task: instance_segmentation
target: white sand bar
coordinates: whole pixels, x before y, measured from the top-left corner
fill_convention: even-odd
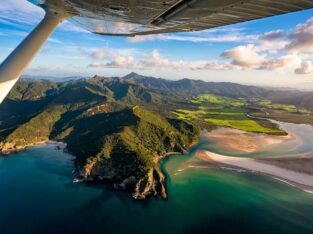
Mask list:
[[[207,151],[201,151],[197,153],[197,157],[202,159],[215,161],[215,162],[223,164],[237,167],[251,171],[262,173],[275,177],[277,177],[299,185],[301,185],[313,188],[313,175],[298,172],[286,169],[266,163],[261,162],[254,159],[249,158],[245,158],[225,156]]]

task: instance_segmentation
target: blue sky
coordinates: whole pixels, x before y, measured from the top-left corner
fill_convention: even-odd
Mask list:
[[[89,32],[68,21],[61,24],[47,42],[25,72],[25,74],[61,77],[68,76],[91,76],[96,74],[106,76],[121,76],[133,71],[143,74],[172,79],[188,78],[212,81],[229,81],[250,84],[274,86],[284,86],[302,88],[313,88],[313,9],[299,12],[252,21],[198,32],[186,33],[176,33],[132,38],[100,36]],[[9,54],[41,20],[44,14],[43,10],[29,3],[25,0],[7,0],[0,5],[0,61],[4,60]]]

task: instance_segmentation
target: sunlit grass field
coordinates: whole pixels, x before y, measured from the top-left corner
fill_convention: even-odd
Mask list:
[[[193,110],[181,109],[176,110],[174,113],[179,119],[187,120],[191,121],[200,119],[217,126],[227,127],[241,130],[245,131],[261,133],[274,134],[284,133],[284,131],[280,129],[272,127],[263,126],[256,120],[249,118],[246,114],[248,111],[247,107],[248,103],[243,99],[236,99],[209,94],[203,94],[198,96],[191,99],[190,102],[197,104],[197,109]]]
[[[251,102],[261,107],[267,108],[270,109],[281,110],[289,112],[296,112],[304,114],[308,114],[312,113],[310,111],[303,108],[298,108],[294,105],[286,104],[282,104],[272,103],[272,101],[270,100],[264,100],[256,99],[252,99]]]

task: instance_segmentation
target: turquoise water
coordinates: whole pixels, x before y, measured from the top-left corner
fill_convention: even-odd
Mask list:
[[[199,161],[191,155],[172,156],[164,162],[163,169],[167,171],[169,200],[153,199],[144,202],[132,200],[129,194],[113,190],[103,185],[87,185],[83,183],[72,183],[72,160],[71,156],[55,149],[53,145],[46,145],[27,150],[11,156],[0,158],[0,234],[21,233],[25,234],[76,233],[172,233],[276,233],[313,233],[313,196],[264,176],[218,169],[212,165]]]
[[[202,150],[209,150],[216,153],[232,156],[249,157],[260,157],[293,156],[295,155],[313,153],[313,127],[312,125],[288,123],[270,120],[273,122],[279,125],[279,126],[290,134],[291,134],[292,138],[276,145],[275,144],[272,146],[254,153],[230,153],[226,150],[218,146],[213,142],[208,141],[204,136],[203,139],[196,147],[195,150],[201,149]]]

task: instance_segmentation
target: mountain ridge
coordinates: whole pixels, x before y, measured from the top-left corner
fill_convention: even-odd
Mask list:
[[[220,83],[186,79],[175,81],[169,81],[161,78],[147,77],[131,72],[127,77],[109,77],[93,76],[92,78],[58,82],[43,80],[22,80],[18,82],[0,107],[0,153],[5,154],[21,150],[34,145],[51,140],[66,142],[68,151],[75,156],[75,166],[78,176],[87,181],[92,180],[113,183],[114,187],[130,191],[135,199],[144,199],[152,195],[159,195],[166,199],[165,177],[160,168],[159,163],[162,156],[174,151],[183,153],[193,144],[197,142],[202,128],[210,130],[218,126],[243,127],[250,131],[277,134],[285,134],[267,121],[258,121],[249,119],[245,113],[250,110],[248,100],[254,100],[255,105],[264,105],[256,109],[269,108],[275,108],[274,114],[279,117],[289,109],[288,118],[293,119],[301,115],[300,123],[305,118],[308,111],[302,110],[310,101],[311,96],[306,93],[296,92],[279,92],[253,86],[247,86],[230,83]],[[285,105],[278,105],[262,99],[269,99],[293,102],[297,106]],[[214,108],[226,114],[210,112],[210,108]],[[237,125],[238,121],[243,121],[247,126]],[[235,119],[230,119],[230,115],[224,111],[229,111]],[[297,99],[291,98],[297,95]]]

